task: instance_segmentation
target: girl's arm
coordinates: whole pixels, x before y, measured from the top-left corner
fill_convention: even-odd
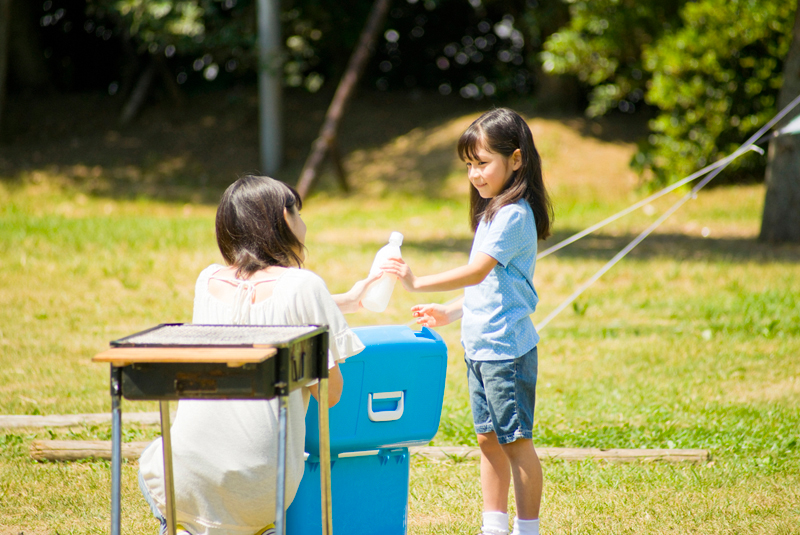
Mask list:
[[[416,277],[406,263],[401,259],[397,258],[391,259],[381,267],[382,271],[398,276],[406,290],[423,292],[444,291],[454,290],[481,283],[497,264],[497,260],[487,254],[478,252],[469,264],[434,275]]]
[[[443,305],[437,304],[431,304],[417,305],[412,308],[412,316],[418,318],[416,323],[429,327],[438,327],[446,325],[461,318],[463,314],[463,308],[464,296],[451,303]]]
[[[360,303],[364,296],[369,285],[381,276],[382,272],[373,275],[369,275],[366,279],[356,282],[347,293],[331,295],[333,299],[343,314],[353,313],[358,311],[361,307]]]

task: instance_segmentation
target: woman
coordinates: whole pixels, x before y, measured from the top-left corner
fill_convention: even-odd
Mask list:
[[[365,348],[348,326],[341,312],[358,311],[366,287],[375,277],[357,282],[348,293],[332,297],[321,278],[302,268],[305,252],[306,227],[299,213],[302,201],[294,189],[269,177],[245,176],[230,186],[223,195],[216,216],[217,243],[227,266],[214,264],[202,271],[196,283],[193,324],[327,325],[330,333],[329,368],[329,405],[338,402],[343,385],[338,363]],[[275,518],[278,420],[277,400],[180,400],[171,431],[177,524],[180,530],[194,535],[243,534],[268,533]],[[286,469],[286,504],[292,501],[304,471],[305,414],[311,394],[317,397],[316,383],[290,393]],[[161,521],[162,534],[166,529],[162,446],[159,438],[144,451],[140,459],[139,485],[155,516]]]

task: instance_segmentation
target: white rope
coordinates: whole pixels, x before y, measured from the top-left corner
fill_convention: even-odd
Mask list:
[[[697,192],[722,170],[725,166],[718,168],[703,181],[694,187],[691,192],[683,197],[663,214],[644,231],[640,234],[618,253],[588,280],[584,283],[555,309],[540,323],[536,325],[536,330],[540,331],[556,316],[562,311],[612,267],[628,254],[635,247],[649,235],[688,200],[695,197]]]
[[[769,129],[796,105],[796,99],[791,103],[769,123],[742,145],[732,154],[710,165],[655,193],[625,209],[578,233],[541,252],[537,256],[537,261],[563,248],[638,209],[686,184],[695,180],[714,170],[724,167],[743,154],[751,150],[758,152],[763,155],[764,150],[754,144],[761,140],[763,134]],[[776,137],[782,133],[782,129],[768,137]]]
[[[672,206],[644,231],[640,234],[618,253],[597,272],[558,306],[540,323],[536,325],[537,331],[541,331],[556,316],[562,311],[612,267],[617,263],[650,234],[687,201],[696,197],[697,192],[706,185],[734,160],[746,152],[753,150],[757,141],[790,111],[800,103],[800,96],[798,96],[758,131],[729,156],[721,160],[722,165],[709,166],[695,174],[708,172],[710,167],[714,170],[709,174],[688,193]],[[698,178],[693,175],[680,182],[687,182],[691,177]],[[589,233],[583,230],[581,238]],[[630,208],[624,213],[628,213],[636,208]],[[645,201],[641,201],[636,205],[642,205]],[[542,253],[550,254],[550,249]],[[614,216],[605,221],[610,222]]]
[[[618,219],[649,203],[702,176],[711,171],[729,163],[728,157],[712,164],[701,170],[657,192],[627,208],[580,232],[537,254],[537,260],[541,259],[571,244]]]

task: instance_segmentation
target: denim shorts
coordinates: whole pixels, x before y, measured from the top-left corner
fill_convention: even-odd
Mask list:
[[[495,432],[499,443],[504,444],[510,443],[520,438],[531,439],[534,419],[535,395],[538,371],[538,354],[536,346],[531,351],[515,359],[492,361],[474,361],[465,356],[473,419],[476,433],[481,434]]]

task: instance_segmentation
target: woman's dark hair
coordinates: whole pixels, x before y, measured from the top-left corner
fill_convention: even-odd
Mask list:
[[[302,201],[298,193],[288,185],[268,177],[247,175],[241,178],[227,188],[222,197],[216,215],[216,235],[219,248],[226,263],[237,268],[236,277],[249,276],[259,270],[272,266],[303,266],[299,253],[304,247],[289,227],[284,216],[284,210],[301,210]]]
[[[543,240],[550,236],[553,217],[552,205],[544,185],[541,167],[541,159],[535,146],[531,132],[525,120],[517,113],[507,108],[498,108],[485,113],[471,124],[458,141],[458,154],[462,161],[477,160],[477,150],[482,149],[510,158],[518,148],[521,154],[521,167],[514,171],[498,195],[490,199],[482,198],[475,187],[471,188],[470,201],[470,222],[472,230],[476,230],[481,220],[491,221],[500,208],[524,198],[532,208],[539,240]]]

